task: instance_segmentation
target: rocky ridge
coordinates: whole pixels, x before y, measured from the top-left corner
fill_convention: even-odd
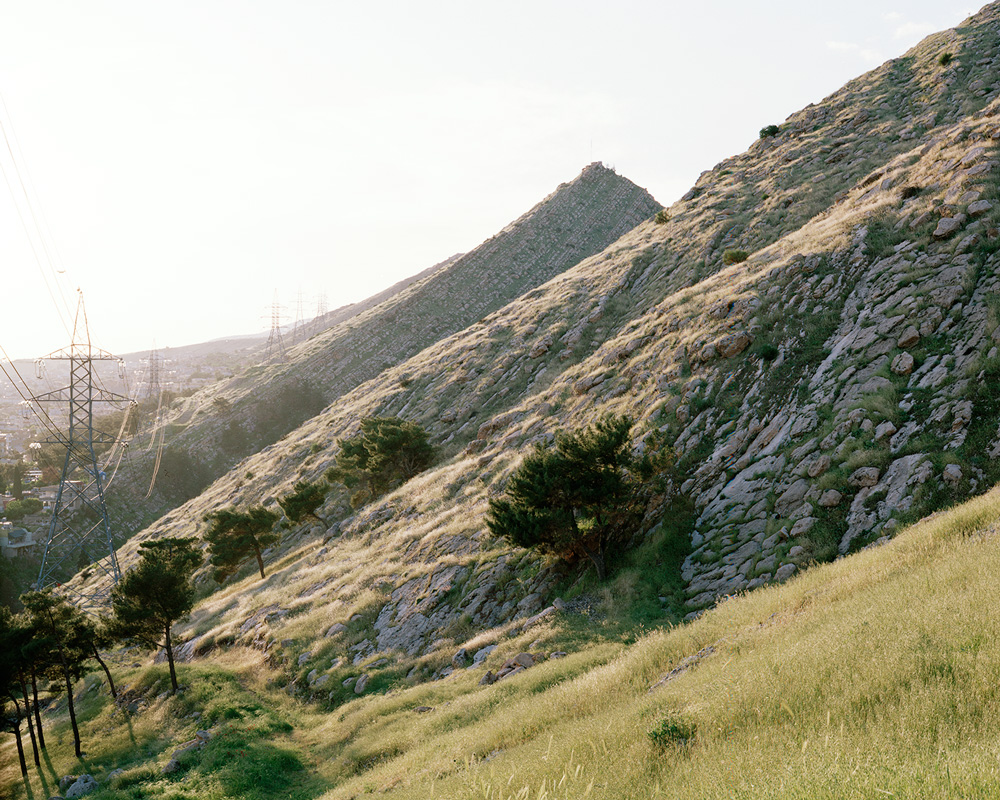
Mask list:
[[[118,492],[109,500],[116,527],[131,531],[194,494],[246,456],[266,446],[345,393],[445,337],[450,336],[606,246],[656,212],[661,206],[645,191],[596,161],[475,250],[430,269],[418,280],[399,284],[374,298],[351,307],[338,323],[289,350],[286,362],[260,365],[173,404],[162,424],[167,447],[161,464],[145,439],[134,444],[129,469],[119,477]],[[144,499],[154,470],[158,470],[156,491]]]
[[[960,29],[932,36],[908,54],[858,79],[822,103],[790,117],[781,130],[703,176],[691,193],[668,210],[669,222],[644,222],[610,246],[490,314],[375,376],[142,532],[120,555],[126,564],[138,540],[167,533],[198,534],[202,514],[220,504],[271,501],[301,479],[316,479],[334,458],[336,438],[353,433],[364,415],[393,414],[420,421],[445,450],[441,465],[353,515],[333,492],[323,513],[335,526],[293,529],[269,558],[273,571],[263,588],[250,579],[215,593],[201,604],[187,633],[203,650],[237,641],[259,647],[297,671],[299,685],[342,682],[396,668],[439,674],[458,646],[477,652],[537,616],[558,577],[534,557],[489,539],[484,526],[486,503],[529,446],[611,410],[637,418],[637,447],[653,428],[666,433],[679,453],[680,489],[694,499],[698,514],[684,571],[692,615],[727,594],[788,577],[804,566],[878,541],[902,522],[994,484],[1000,445],[1000,319],[996,299],[1000,268],[1000,49],[1000,5],[992,3]],[[731,248],[750,252],[745,262],[724,257]]]

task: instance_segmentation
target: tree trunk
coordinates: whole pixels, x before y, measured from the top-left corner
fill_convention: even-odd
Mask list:
[[[169,622],[165,627],[165,649],[168,661],[172,688],[173,693],[176,694],[178,690],[178,684],[176,676],[172,647],[170,628]]]
[[[39,745],[42,750],[46,749],[40,715],[36,674],[32,666],[31,674],[32,698],[36,724],[38,741]]]
[[[22,776],[28,776],[28,769],[25,757],[20,727],[20,710],[15,698],[14,702],[16,718],[13,722],[12,728],[15,735],[21,771]]]
[[[263,565],[262,555],[259,547],[255,543],[254,549],[260,573],[261,579],[265,579],[264,563]]]
[[[82,753],[81,742],[75,712],[72,682],[68,665],[66,662],[64,653],[60,652],[60,659],[63,670],[66,686],[68,702],[68,710],[74,737],[74,751],[77,758],[82,757]]]
[[[581,542],[581,548],[593,564],[597,573],[598,582],[603,582],[606,578],[606,566],[603,551],[599,544],[596,548],[588,547],[585,543]]]
[[[40,768],[39,748],[36,740],[33,721],[32,720],[32,710],[27,689],[27,682],[22,672],[18,676],[25,705],[25,715],[27,720],[29,733],[33,752],[33,759],[36,766]]]
[[[102,668],[105,673],[108,680],[110,693],[113,700],[117,700],[117,691],[112,676],[108,667],[100,655],[97,647],[94,645],[93,650],[95,658]]]

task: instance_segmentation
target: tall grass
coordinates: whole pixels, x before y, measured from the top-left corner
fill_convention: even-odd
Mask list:
[[[1000,620],[1000,493],[995,491],[907,529],[889,544],[807,571],[788,583],[729,599],[689,625],[654,629],[631,645],[613,637],[581,637],[583,621],[553,620],[514,639],[501,639],[488,667],[541,638],[547,649],[567,645],[569,657],[544,661],[522,674],[488,687],[478,686],[481,670],[459,671],[447,679],[359,698],[327,714],[286,694],[256,652],[233,650],[210,663],[180,667],[188,691],[176,698],[157,698],[164,678],[162,666],[130,671],[124,682],[147,693],[151,706],[126,722],[112,718],[104,692],[84,692],[86,763],[73,762],[64,718],[57,715],[50,746],[51,769],[31,782],[33,797],[48,796],[60,774],[88,770],[103,778],[115,766],[127,771],[93,797],[350,798],[376,792],[393,798],[511,800],[578,798],[737,798],[1000,797],[1000,640],[994,634]],[[197,727],[210,727],[220,735],[205,749],[184,757],[176,775],[160,776],[158,768]],[[10,794],[23,787],[16,779],[11,741],[2,744],[2,790]],[[651,692],[658,679],[692,655],[687,668]],[[593,631],[608,630],[609,620],[592,619]]]

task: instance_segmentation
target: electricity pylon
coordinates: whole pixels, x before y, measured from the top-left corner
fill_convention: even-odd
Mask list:
[[[326,292],[322,292],[317,296],[316,313],[312,322],[313,334],[317,333],[323,328],[325,315],[328,313],[327,296]]]
[[[278,302],[277,290],[275,291],[271,314],[271,329],[266,348],[264,363],[273,361],[282,362],[285,360],[285,351],[281,331],[281,324],[283,316],[281,312],[281,307]]]
[[[94,403],[128,404],[128,397],[109,391],[103,387],[95,373],[95,362],[110,361],[118,362],[120,374],[124,374],[124,363],[112,354],[91,344],[82,292],[79,296],[71,345],[38,359],[39,367],[46,361],[69,361],[69,385],[31,398],[33,403],[61,403],[69,406],[68,428],[66,432],[50,427],[51,438],[46,442],[65,446],[66,455],[50,523],[37,585],[40,590],[58,584],[66,576],[84,567],[102,573],[105,579],[91,583],[93,590],[63,590],[83,608],[107,606],[111,589],[121,576],[111,534],[104,496],[104,475],[99,466],[94,447],[100,444],[114,444],[115,436],[94,430]]]
[[[154,346],[146,360],[147,364],[145,385],[142,390],[142,395],[144,399],[158,399],[161,391],[161,369],[164,359]]]

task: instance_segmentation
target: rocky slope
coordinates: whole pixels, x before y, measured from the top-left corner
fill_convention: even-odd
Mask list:
[[[464,644],[487,645],[544,611],[556,576],[534,557],[489,539],[484,522],[485,504],[530,445],[610,411],[633,415],[637,447],[654,428],[667,434],[679,453],[678,484],[698,510],[683,571],[691,614],[736,591],[783,579],[815,560],[827,560],[878,540],[905,522],[1000,480],[1000,367],[997,288],[1000,277],[1000,4],[993,3],[956,30],[937,35],[784,122],[779,131],[705,174],[663,222],[645,221],[608,247],[478,320],[372,375],[363,370],[378,359],[389,338],[367,343],[363,358],[317,363],[311,377],[358,387],[141,533],[121,551],[125,564],[142,537],[202,531],[202,514],[223,504],[271,502],[302,478],[316,479],[334,458],[337,438],[354,433],[362,416],[391,413],[421,422],[443,449],[440,465],[353,516],[335,491],[323,512],[333,526],[291,530],[270,558],[273,572],[263,586],[251,577],[204,600],[188,631],[191,654],[233,640],[256,644],[288,664],[305,692],[336,677],[338,687],[360,675],[441,669],[441,654]],[[382,312],[404,332],[404,304]],[[226,391],[251,392],[253,375]],[[323,342],[347,341],[348,332],[333,330]]]
[[[159,461],[146,441],[133,445],[129,466],[121,475],[111,510],[118,528],[129,531],[191,496],[247,455],[266,446],[350,390],[440,340],[455,333],[603,248],[661,208],[647,192],[595,162],[475,250],[428,271],[422,278],[379,295],[381,303],[362,302],[335,325],[290,349],[285,362],[259,365],[173,405],[163,423],[165,448]],[[151,497],[144,498],[155,470],[157,488]]]

